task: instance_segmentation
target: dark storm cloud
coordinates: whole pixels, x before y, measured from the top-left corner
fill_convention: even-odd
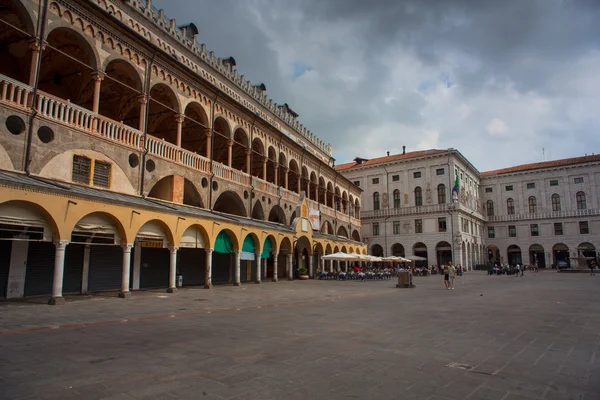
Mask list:
[[[600,143],[596,132],[600,123],[598,93],[600,86],[597,70],[600,62],[600,1],[525,0],[494,1],[458,0],[401,1],[393,0],[362,1],[358,0],[223,0],[218,2],[183,0],[172,2],[154,0],[154,5],[165,8],[167,16],[176,17],[179,23],[189,21],[198,23],[201,40],[220,57],[235,56],[241,73],[254,82],[265,82],[270,97],[279,103],[288,102],[301,116],[301,121],[320,137],[334,145],[334,156],[342,162],[360,154],[367,157],[384,154],[385,150],[399,151],[404,144],[410,149],[429,147],[457,147],[481,170],[541,159],[541,147],[551,159],[596,151]],[[498,156],[489,158],[490,145]]]

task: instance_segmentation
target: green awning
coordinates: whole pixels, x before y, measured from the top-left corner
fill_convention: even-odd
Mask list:
[[[273,248],[272,243],[270,238],[267,238],[265,241],[263,248],[262,255],[261,253],[261,258],[268,258],[270,257],[273,250]]]
[[[214,247],[214,251],[220,253],[228,254],[233,252],[233,247],[230,239],[228,235],[225,231],[221,231],[218,235],[216,239]]]
[[[249,235],[247,235],[244,241],[242,249],[243,252],[255,253],[255,244],[253,238]]]

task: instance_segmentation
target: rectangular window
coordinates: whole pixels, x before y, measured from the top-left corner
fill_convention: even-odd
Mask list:
[[[578,178],[574,178],[574,183],[576,184],[580,184],[584,183],[584,181],[583,177],[576,177]]]
[[[552,180],[549,182],[550,186],[558,186],[559,184],[558,180]]]
[[[414,172],[413,175],[414,178],[421,178],[421,173],[419,170],[418,172]]]
[[[392,177],[392,181],[397,182],[400,180],[400,176],[398,175],[393,175]]]
[[[88,184],[90,183],[91,163],[91,159],[86,157],[77,155],[73,155],[72,174],[72,181],[74,182]]]
[[[443,168],[439,168],[437,169],[436,170],[436,175],[441,176],[439,175],[444,175],[445,173],[445,169]]]
[[[379,184],[379,178],[373,178],[372,180],[372,184]]]
[[[534,189],[535,187],[535,183],[527,183],[527,189]]]
[[[393,224],[393,234],[395,235],[399,235],[400,233],[400,221],[394,221]]]
[[[353,184],[356,186],[360,186],[360,181],[353,181]]]
[[[444,217],[440,217],[442,218],[438,218],[438,232],[446,232],[447,230],[446,222],[446,218]]]
[[[538,224],[531,224],[530,226],[530,230],[531,236],[539,236],[539,228]]]
[[[373,236],[379,236],[379,224],[380,223],[376,222],[372,224],[372,232]]]
[[[508,228],[508,236],[511,237],[516,237],[516,226],[514,225],[509,225]]]
[[[489,187],[487,188],[485,188],[485,193],[491,193],[493,192],[493,188]]]
[[[589,234],[589,228],[588,221],[581,221],[580,220],[579,225],[580,234]]]
[[[557,235],[563,235],[563,224],[561,223],[554,223],[554,234]]]
[[[488,238],[495,238],[495,228],[493,227],[488,227]]]
[[[474,225],[472,221],[470,224],[471,231],[469,232],[472,234],[474,234]]]
[[[420,219],[416,219],[415,222],[415,233],[422,233],[422,220]]]
[[[111,165],[112,164],[96,160],[94,164],[93,185],[106,188],[110,188]]]
[[[506,187],[505,185],[505,190],[508,191],[513,191],[513,185],[507,185]]]

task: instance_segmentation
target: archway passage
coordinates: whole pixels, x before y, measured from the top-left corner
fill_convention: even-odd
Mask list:
[[[184,179],[184,183],[183,204],[184,204],[196,207],[203,208],[204,207],[203,202],[201,196],[196,187],[190,180]]]
[[[265,217],[262,205],[260,201],[256,201],[252,212],[252,219],[255,219],[263,221],[265,220]]]
[[[487,248],[487,260],[491,265],[496,264],[501,262],[499,249],[497,246],[493,245],[488,245]]]
[[[424,267],[428,265],[428,258],[427,247],[424,243],[420,242],[417,242],[413,247],[413,255],[424,258],[426,260],[419,260],[414,262],[415,266],[417,266]]]
[[[252,234],[248,234],[245,238],[242,247],[242,251],[240,257],[240,282],[257,281],[258,279],[258,268],[260,268],[260,258],[257,258],[258,242],[258,238]]]
[[[340,226],[338,229],[337,235],[340,236],[347,238],[349,238],[348,233],[345,227],[344,226]]]
[[[228,283],[232,282],[234,277],[235,260],[234,249],[235,251],[234,243],[231,239],[235,237],[232,232],[223,229],[216,237],[212,259],[212,283],[218,284],[221,283]]]
[[[29,41],[34,32],[33,24],[26,11],[18,0],[0,0],[0,61],[0,74],[5,75],[13,79],[27,84],[31,84],[29,74],[31,70],[31,52],[29,46]],[[14,26],[14,28],[6,24]]]
[[[310,273],[309,266],[309,258],[312,251],[311,244],[307,237],[301,236],[296,242],[294,250],[294,261],[295,259],[294,268],[296,275],[299,275],[298,271],[303,268],[306,268],[308,274]]]
[[[175,117],[179,112],[179,107],[176,95],[170,87],[162,83],[158,83],[153,86],[150,91],[150,96],[148,105],[148,115],[147,130],[148,134],[153,136],[159,139],[163,139],[172,144],[177,144],[177,126]]]
[[[207,143],[208,142],[207,135],[210,131],[209,127],[208,118],[204,109],[200,104],[193,102],[186,106],[184,115],[185,115],[182,127],[182,141],[181,145],[183,149],[202,155],[209,159],[210,153]]]
[[[437,263],[438,266],[446,265],[447,263],[452,261],[452,248],[449,242],[442,241],[436,245]]]
[[[251,167],[252,175],[261,179],[263,178],[263,166],[265,158],[265,150],[262,142],[257,137],[252,141],[251,156]]]
[[[178,252],[177,263],[177,273],[182,275],[182,284],[185,286],[205,285],[206,254],[207,240],[208,236],[204,228],[199,225],[192,225],[184,231],[179,243],[180,248]]]
[[[545,253],[544,249],[541,245],[537,244],[535,244],[530,246],[529,250],[530,258],[530,262],[533,266],[537,264],[539,268],[545,268],[546,266]]]
[[[142,289],[168,287],[169,283],[170,259],[170,252],[168,248],[173,242],[172,236],[168,227],[165,223],[159,220],[152,220],[147,222],[141,227],[136,236],[136,240],[139,244],[136,249],[141,250],[139,266],[134,263],[133,276],[133,287]]]
[[[273,206],[269,214],[268,221],[277,223],[285,225],[286,223],[285,213],[281,207],[277,205]]]
[[[557,243],[552,247],[553,255],[553,268],[561,268],[570,267],[570,256],[568,246],[562,243]]]
[[[371,255],[378,257],[383,257],[384,255],[384,251],[382,246],[378,244],[376,244],[371,247]]]
[[[47,38],[48,44],[43,52],[39,80],[39,89],[45,92],[91,110],[94,92],[94,86],[92,82],[92,73],[96,70],[97,62],[94,52],[85,38],[75,31],[68,28],[58,28],[51,31]]]
[[[335,234],[333,228],[331,224],[328,220],[323,220],[321,224],[321,233],[331,235]]]
[[[221,194],[217,199],[213,208],[215,211],[224,213],[243,217],[247,217],[246,209],[243,202],[239,196],[235,192],[231,191],[226,191]]]
[[[142,81],[139,73],[131,64],[123,60],[118,59],[110,62],[105,69],[105,76],[101,84],[99,104],[99,113],[104,116],[113,120],[121,122],[135,129],[140,129],[140,110],[141,108],[140,97],[142,93]]]
[[[299,169],[297,162],[292,158],[289,163],[288,182],[288,189],[296,193],[300,193],[300,187],[298,184],[300,176]]]
[[[395,243],[397,244],[392,245],[392,255],[398,257],[404,257],[406,256],[405,251],[405,249],[403,245],[399,243]]]
[[[521,250],[519,246],[515,245],[510,245],[507,249],[507,261],[509,265],[514,266],[518,264],[523,266]]]
[[[234,134],[232,153],[232,168],[249,173],[248,166],[247,164],[249,160],[249,145],[248,136],[244,130],[240,128],[237,128]]]
[[[292,249],[292,245],[289,239],[286,236],[282,241],[279,247],[278,266],[278,279],[286,278],[291,279],[292,271],[288,271],[288,255],[293,253]]]
[[[361,241],[360,235],[358,231],[358,230],[354,229],[356,230],[353,230],[352,235],[352,239],[356,241]]]
[[[229,147],[231,136],[229,125],[225,119],[221,117],[217,117],[214,122],[214,126],[212,136],[212,153],[213,160],[221,163],[225,165],[229,165]]]

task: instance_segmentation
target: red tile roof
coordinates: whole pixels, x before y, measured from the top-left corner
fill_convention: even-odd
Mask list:
[[[440,154],[448,152],[448,150],[431,149],[427,150],[408,152],[404,154],[399,154],[376,158],[363,161],[361,164],[356,163],[355,161],[338,165],[334,167],[338,171],[342,171],[350,169],[357,166],[367,166],[380,164],[388,162],[405,160],[410,159],[426,156]]]
[[[556,167],[578,164],[595,161],[600,161],[600,154],[598,155],[593,155],[578,157],[557,160],[542,162],[519,165],[511,167],[489,171],[482,172],[481,176],[488,176],[509,173],[519,172],[538,169]]]

